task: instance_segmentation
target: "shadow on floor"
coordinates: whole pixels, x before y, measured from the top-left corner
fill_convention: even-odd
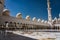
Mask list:
[[[37,40],[35,39],[34,39],[26,37],[20,35],[14,34],[10,32],[9,31],[6,35],[4,31],[2,33],[0,30],[0,40]]]

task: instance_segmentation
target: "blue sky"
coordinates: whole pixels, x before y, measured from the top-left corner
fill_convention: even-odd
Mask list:
[[[36,17],[38,20],[38,18],[46,20],[48,19],[47,6],[47,0],[6,0],[5,2],[5,6],[7,7],[4,7],[10,10],[10,15],[15,17],[17,13],[20,13],[18,12],[22,13],[23,18],[24,18],[28,15],[30,15],[31,18]],[[58,18],[60,11],[60,0],[50,0],[51,5],[50,3],[52,10],[52,18],[57,17]]]

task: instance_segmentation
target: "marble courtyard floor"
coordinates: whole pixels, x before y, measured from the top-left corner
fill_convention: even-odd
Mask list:
[[[47,38],[48,36],[46,35],[50,35],[50,37],[56,37],[56,40],[59,40],[60,38],[60,32],[30,32],[18,31],[10,31],[4,32],[6,31],[0,31],[0,40],[36,40],[40,37],[43,37],[45,35]]]
[[[5,32],[3,32],[1,33],[0,31],[0,40],[37,40],[35,39],[34,39],[26,37],[19,35],[15,34],[11,32],[8,32],[6,35]]]

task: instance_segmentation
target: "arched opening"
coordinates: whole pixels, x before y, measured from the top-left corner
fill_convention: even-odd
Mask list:
[[[19,28],[19,23],[17,23],[17,28]]]
[[[14,26],[16,27],[16,22],[14,22]]]
[[[11,28],[13,26],[11,21],[10,23],[9,21],[9,28]]]
[[[19,28],[22,29],[23,29],[22,25],[24,24],[20,23]]]
[[[25,29],[25,24],[22,24],[22,28]]]
[[[8,21],[5,21],[4,27],[8,27],[8,23],[9,25]]]

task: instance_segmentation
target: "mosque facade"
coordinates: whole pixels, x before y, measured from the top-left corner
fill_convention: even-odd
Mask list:
[[[10,16],[10,11],[8,9],[4,9],[4,0],[0,0],[0,28],[19,28],[23,29],[21,28],[27,29],[31,29],[29,28],[35,29],[33,28],[37,29],[35,28],[40,29],[52,29],[50,28],[55,29],[59,29],[60,27],[60,15],[59,13],[59,18],[56,18],[56,16],[53,20],[51,14],[51,12],[50,2],[51,1],[47,0],[47,4],[48,8],[47,7],[48,15],[48,21],[46,20],[36,19],[36,17],[33,17],[31,21],[31,19],[29,15],[28,14],[24,20],[21,13],[17,13],[16,17],[14,17]]]

